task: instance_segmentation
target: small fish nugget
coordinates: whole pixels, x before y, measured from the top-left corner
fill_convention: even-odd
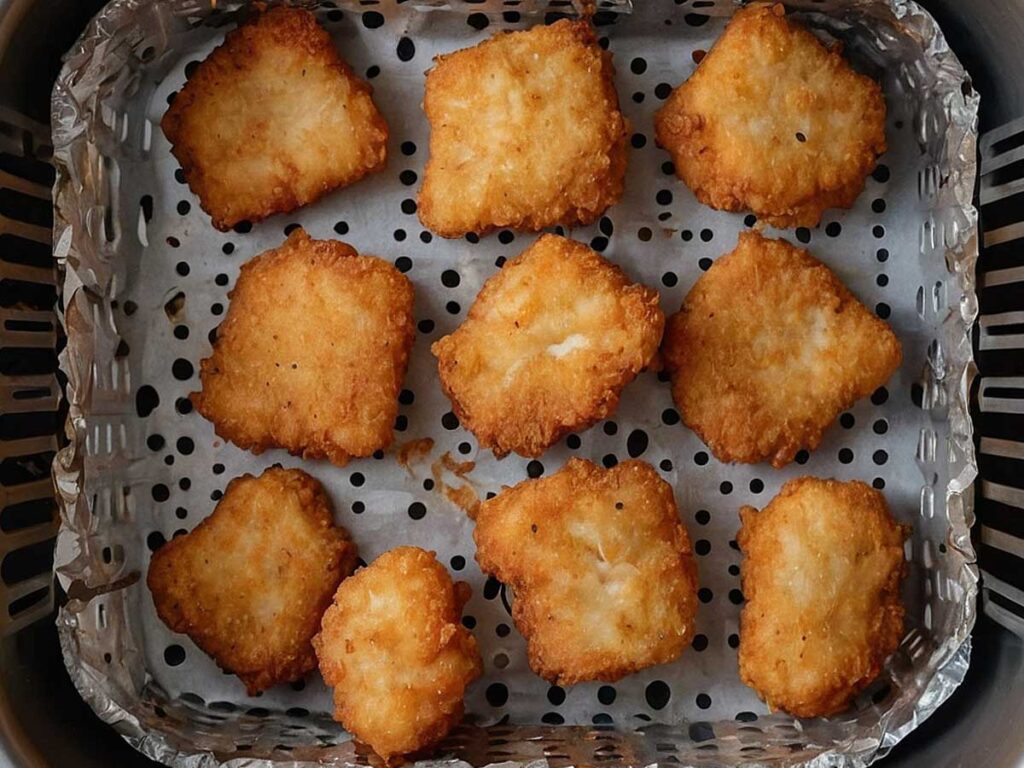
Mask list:
[[[354,75],[310,11],[277,6],[227,34],[224,43],[201,62],[164,115],[161,125],[190,187],[218,230],[226,231],[242,220],[255,221],[311,203],[336,187],[347,186],[385,165],[388,128],[371,98],[370,86]]]
[[[213,423],[218,435],[256,454],[275,446],[308,458],[325,458],[342,467],[352,457],[365,457],[392,444],[397,401],[413,340],[413,290],[410,281],[392,265],[377,257],[360,255],[344,242],[312,240],[301,228],[292,233],[281,247],[261,254],[243,265],[210,357],[201,361],[201,391],[190,395],[197,411]]]
[[[534,672],[554,684],[567,685],[593,680],[614,681],[641,669],[677,659],[692,640],[697,603],[697,573],[687,532],[680,521],[671,486],[646,462],[630,460],[607,470],[575,457],[551,477],[525,481],[481,504],[474,533],[480,569],[508,585],[514,594],[512,608],[515,625],[527,640],[529,663]]]
[[[276,684],[297,680],[317,666],[312,641],[338,584],[356,568],[356,549],[345,530],[334,525],[331,505],[320,483],[301,470],[272,467],[257,477],[247,474],[232,480],[211,515],[189,533],[170,540],[153,554],[146,579],[159,617],[172,631],[186,634],[223,669],[238,676],[251,696]]]
[[[595,33],[586,21],[561,20],[549,26],[539,25],[525,31],[501,32],[475,47],[437,57],[435,66],[427,74],[424,109],[431,128],[428,160],[418,204],[419,217],[425,226],[444,237],[458,237],[470,232],[483,233],[502,227],[533,231],[557,224],[568,226],[591,223],[620,198],[623,190],[629,126],[619,109],[610,54],[599,47]]]
[[[500,457],[512,451],[524,456],[538,456],[568,432],[585,428],[615,411],[623,388],[648,365],[656,352],[665,323],[656,291],[629,281],[625,273],[583,244],[556,235],[545,235],[485,283],[459,329],[434,343],[431,350],[438,359],[441,384],[461,422],[476,436],[480,444]]]
[[[746,602],[741,613],[739,657],[740,677],[770,706],[798,717],[828,716],[846,709],[857,694],[878,676],[887,658],[897,649],[903,634],[904,609],[900,596],[900,582],[906,571],[903,546],[910,529],[895,522],[881,493],[859,481],[845,482],[806,477],[787,482],[779,494],[760,512],[749,506],[740,510],[742,524],[737,540],[743,554],[742,584]]]
[[[891,328],[862,305],[824,264],[786,241],[768,239],[753,231],[742,232],[736,249],[717,260],[689,291],[679,312],[668,320],[663,349],[664,363],[671,376],[673,396],[685,424],[695,431],[721,461],[754,463],[769,459],[777,469],[792,461],[800,448],[815,449],[825,430],[846,408],[884,384],[901,365],[901,345]]]
[[[782,5],[753,4],[737,11],[720,38],[700,63],[692,76],[675,90],[655,117],[656,138],[672,157],[676,172],[703,204],[729,211],[751,211],[764,221],[778,227],[817,226],[825,209],[850,207],[861,191],[879,156],[886,151],[885,126],[886,107],[881,88],[873,79],[855,72],[843,58],[839,45],[827,49],[810,31],[786,17]]]
[[[322,629],[313,641],[326,685],[334,687],[335,719],[389,763],[396,757],[426,749],[441,740],[463,717],[465,688],[482,674],[482,663],[475,639],[461,624],[461,611],[470,594],[468,584],[454,582],[433,553],[414,547],[401,547],[385,553],[341,585],[323,618]]]

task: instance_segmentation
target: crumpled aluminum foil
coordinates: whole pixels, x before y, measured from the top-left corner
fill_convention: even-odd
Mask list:
[[[977,578],[970,533],[976,469],[967,397],[973,375],[970,330],[975,314],[976,213],[972,206],[978,95],[930,15],[906,0],[807,1],[787,4],[824,37],[841,40],[857,65],[884,82],[891,114],[902,115],[901,133],[894,137],[889,163],[910,180],[886,196],[891,258],[884,266],[899,294],[890,301],[914,373],[913,413],[904,391],[881,408],[891,425],[888,495],[895,508],[913,508],[907,637],[881,681],[848,713],[828,720],[801,721],[768,712],[734,678],[716,682],[736,658],[688,651],[679,663],[620,683],[614,727],[576,694],[593,696],[596,687],[576,686],[561,709],[569,726],[539,725],[547,689],[517,661],[516,649],[480,639],[491,680],[508,680],[510,723],[486,717],[483,690],[470,693],[469,718],[422,767],[539,764],[865,766],[887,753],[962,683],[970,658]],[[86,702],[140,752],[173,767],[363,765],[374,759],[332,724],[322,706],[326,692],[312,683],[304,692],[267,693],[266,709],[239,696],[232,702],[231,680],[193,653],[176,674],[153,662],[166,631],[155,623],[145,586],[145,527],[162,521],[148,497],[154,458],[145,451],[146,430],[135,410],[140,375],[151,375],[153,360],[172,355],[150,318],[133,332],[126,317],[135,289],[172,261],[158,247],[169,232],[195,237],[193,271],[214,268],[199,255],[214,240],[188,228],[164,229],[158,212],[151,223],[134,207],[144,186],[136,170],[165,148],[154,118],[132,107],[155,83],[179,77],[184,53],[208,50],[240,5],[199,0],[114,0],[92,22],[70,53],[53,92],[54,146],[59,175],[56,184],[55,255],[63,271],[63,321],[69,341],[60,361],[68,377],[68,444],[53,465],[63,519],[54,567],[68,597],[57,621],[67,669]],[[706,48],[736,6],[721,1],[697,8],[651,3],[598,3],[599,33],[611,36],[618,69],[618,91],[636,131],[646,131],[658,69],[671,60],[671,85],[692,69],[690,52]],[[609,237],[610,255],[647,284],[657,284],[668,265],[685,277],[674,291],[663,279],[665,310],[672,311],[696,274],[649,230],[623,249],[621,232],[640,232],[654,217],[642,211],[660,187],[673,189],[678,201],[658,222],[674,244],[680,231],[698,233],[684,253],[715,256],[731,248],[731,239],[702,244],[704,232],[736,231],[742,218],[698,207],[674,179],[658,179],[664,155],[653,149],[634,151],[626,197],[609,215],[615,219],[615,238],[604,227],[581,228],[576,237]],[[712,478],[682,470],[681,457],[703,447],[677,426],[670,431],[647,412],[668,397],[651,375],[631,386],[616,417],[622,432],[637,424],[651,434],[651,448],[673,458],[665,474],[676,486],[684,512],[702,505],[725,476],[743,485],[759,468],[715,466]],[[849,214],[838,214],[847,234],[831,243],[815,232],[812,251],[824,245],[845,259],[827,259],[857,294],[872,294],[874,275],[857,272],[877,245],[866,225],[869,191]],[[715,700],[758,712],[757,718],[705,720],[697,707],[674,699],[659,717],[628,712],[652,712],[644,703],[644,685],[660,676],[676,686],[712,685]],[[468,306],[495,255],[504,253],[492,236],[475,247],[476,258],[432,251],[428,282],[416,281],[417,294],[440,307],[450,295],[432,295],[444,267],[462,269],[458,299]],[[440,26],[444,3],[313,4],[321,15],[379,11],[388,23],[422,40]],[[862,443],[839,443],[833,433],[805,466],[791,472],[869,476],[871,460],[860,458]],[[525,477],[525,463],[471,455],[481,489]],[[723,643],[739,609],[723,600],[702,609],[707,635]],[[457,515],[435,517],[437,530],[421,542],[440,551],[465,534]],[[440,396],[424,381],[429,361],[413,359],[417,406],[444,411]],[[503,615],[480,597],[483,577],[458,574],[473,582],[477,635]],[[370,231],[351,237],[360,250],[397,255],[389,222],[381,245]],[[486,13],[491,31],[503,25],[501,0],[486,0],[451,12]],[[707,529],[721,561],[733,519],[719,513]],[[300,212],[313,236],[331,236],[322,203]],[[381,531],[354,528],[367,559],[388,543]],[[229,477],[281,458],[261,460],[228,450]],[[269,223],[256,227],[248,257],[282,239]],[[583,436],[592,459],[617,445],[596,427]],[[827,454],[832,446],[855,444],[859,459],[846,470]],[[205,677],[224,700],[202,699],[181,686]],[[412,496],[386,490],[397,479],[382,469],[374,476],[387,500]],[[702,580],[722,595],[731,585],[701,563]],[[323,478],[337,501],[350,475]],[[441,451],[467,436],[430,432]],[[524,17],[531,10],[567,11],[566,5],[519,4]],[[510,666],[501,673],[489,667],[496,649]],[[560,462],[568,453],[559,445],[543,459]],[[439,332],[449,330],[458,319],[438,317]],[[452,37],[479,35],[462,23]],[[193,483],[205,494],[212,487],[193,474]],[[768,473],[774,486],[793,474]],[[646,57],[645,75],[630,57]],[[775,488],[748,502],[764,504]]]

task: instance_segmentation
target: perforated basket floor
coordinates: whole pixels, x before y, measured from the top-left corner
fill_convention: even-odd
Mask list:
[[[646,372],[627,388],[614,418],[566,438],[538,460],[492,458],[457,421],[440,390],[429,344],[461,323],[481,284],[536,237],[507,231],[450,241],[432,235],[417,222],[415,199],[426,155],[427,125],[418,107],[432,55],[475,43],[499,28],[522,29],[535,22],[512,9],[499,14],[412,11],[387,4],[356,12],[323,7],[317,12],[356,72],[368,78],[391,129],[387,170],[290,215],[219,234],[189,192],[158,122],[192,67],[220,41],[228,16],[218,11],[186,31],[179,17],[166,38],[152,32],[169,11],[143,1],[125,24],[143,31],[132,40],[115,107],[96,112],[94,168],[100,181],[89,243],[99,269],[100,297],[74,294],[68,312],[72,379],[91,382],[80,402],[85,492],[74,509],[92,521],[61,573],[94,585],[125,579],[128,586],[70,605],[63,618],[73,673],[93,705],[115,703],[139,722],[121,726],[145,752],[168,761],[199,749],[226,757],[315,758],[352,755],[347,736],[329,720],[330,696],[318,676],[252,698],[187,639],[160,623],[142,579],[153,550],[209,515],[230,478],[277,463],[302,467],[324,483],[365,562],[397,544],[424,545],[474,588],[464,619],[484,653],[485,677],[467,693],[468,723],[446,746],[475,763],[543,756],[567,761],[659,758],[734,763],[758,759],[807,759],[827,750],[862,754],[884,743],[885,720],[904,722],[939,665],[956,653],[974,580],[963,571],[969,553],[963,506],[946,509],[946,488],[970,480],[970,461],[948,421],[963,374],[950,308],[958,311],[964,287],[947,268],[944,253],[973,222],[973,212],[951,197],[946,139],[954,129],[927,121],[941,109],[921,94],[908,95],[905,39],[888,48],[847,27],[851,57],[885,82],[890,147],[852,211],[828,211],[820,227],[783,233],[826,262],[861,300],[894,326],[903,344],[905,362],[889,383],[842,415],[816,451],[786,468],[720,464],[678,418],[664,377]],[[530,672],[503,590],[475,567],[471,520],[442,494],[430,467],[444,454],[475,465],[464,481],[482,497],[506,485],[554,471],[573,455],[610,466],[626,457],[649,460],[672,485],[698,556],[701,603],[693,645],[678,662],[642,671],[617,683],[552,687]],[[241,263],[282,241],[297,224],[315,238],[337,238],[395,263],[415,284],[418,333],[397,421],[397,446],[429,436],[435,444],[428,458],[402,465],[392,451],[339,468],[272,452],[256,457],[219,439],[188,402]],[[804,474],[864,480],[883,490],[897,517],[915,527],[908,545],[907,635],[889,670],[848,714],[826,721],[799,722],[768,710],[737,676],[740,554],[734,542],[740,505],[764,506],[787,480]],[[686,291],[754,219],[704,208],[675,177],[667,155],[653,144],[652,115],[718,36],[724,23],[681,5],[650,3],[628,18],[599,14],[601,43],[614,53],[621,106],[633,125],[625,196],[596,225],[569,232],[660,292],[665,313],[676,312]],[[653,724],[669,726],[659,738],[614,735]],[[513,728],[567,724],[585,730]]]

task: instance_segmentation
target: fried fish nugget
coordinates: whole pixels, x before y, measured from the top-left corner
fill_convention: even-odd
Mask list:
[[[656,352],[665,323],[656,291],[629,281],[624,273],[585,245],[556,235],[545,235],[486,282],[460,328],[434,343],[431,350],[438,359],[441,384],[461,422],[478,438],[479,443],[501,457],[513,450],[523,456],[538,456],[569,431],[585,428],[615,411],[623,388],[643,370]]]
[[[342,584],[323,618],[321,631],[313,641],[325,682],[334,688],[335,719],[386,760],[424,749],[440,741],[463,716],[465,688],[482,674],[482,663],[475,639],[461,624],[461,610],[470,593],[467,583],[454,582],[432,553],[415,547],[401,547],[386,553]]]
[[[235,30],[197,68],[165,114],[161,124],[188,183],[217,229],[226,231],[242,220],[254,221],[313,202],[331,190],[352,183],[385,165],[388,128],[373,102],[369,85],[354,75],[310,12],[295,8],[275,7]]]
[[[743,553],[742,582],[746,603],[741,613],[739,659],[741,679],[770,705],[798,717],[828,716],[846,708],[855,696],[878,676],[886,659],[895,651],[902,637],[904,609],[900,597],[900,582],[905,572],[903,545],[910,528],[894,522],[882,494],[860,481],[844,482],[805,477],[787,482],[779,494],[760,512],[749,506],[741,510],[742,527],[736,539]]]
[[[692,76],[675,90],[655,118],[657,141],[671,154],[677,173],[702,203],[717,209],[754,212],[760,219],[778,227],[816,226],[826,208],[849,208],[860,193],[880,154],[885,153],[885,102],[880,86],[872,79],[854,72],[843,58],[839,46],[827,50],[810,31],[784,17],[783,5],[755,4],[739,10]]]
[[[901,364],[901,345],[891,328],[861,304],[826,266],[786,241],[768,239],[755,232],[743,232],[735,250],[718,260],[693,286],[678,313],[669,319],[664,342],[664,361],[672,380],[672,394],[685,424],[695,431],[720,460],[753,463],[768,459],[777,468],[791,462],[800,448],[816,449],[825,430],[843,410],[884,384]]]
[[[397,400],[413,340],[413,290],[410,281],[392,265],[376,257],[359,255],[349,245],[336,241],[315,241],[299,228],[279,248],[262,254],[243,265],[210,357],[201,361],[202,391],[190,394],[197,411],[212,422],[218,435],[257,454],[270,447],[280,447],[307,458],[325,458],[342,467],[352,457],[365,457],[391,444],[398,406]]]
[[[482,233],[501,227],[535,231],[556,224],[571,225],[592,223],[622,195],[626,163],[628,124],[620,111],[612,76],[611,55],[600,47],[588,22],[563,20],[551,25],[497,35],[474,47],[438,57],[426,80],[424,107],[431,129],[428,160],[419,197],[419,217],[425,226],[444,237],[457,237],[470,232]]]
[[[296,680],[317,666],[311,641],[340,581],[354,571],[357,551],[344,529],[334,526],[331,505],[320,483],[301,470],[272,467],[256,478],[247,474],[232,480],[212,514],[188,534],[173,538],[153,555],[146,578],[159,618],[173,631],[186,634],[222,668],[239,676],[251,696],[276,684]]]
[[[513,621],[527,640],[530,668],[551,683],[566,685],[592,680],[614,681],[637,670],[677,659],[692,640],[697,603],[697,573],[687,532],[680,522],[672,489],[645,461],[627,461],[607,470],[575,457],[551,477],[525,481],[481,504],[474,534],[480,568],[513,588]]]

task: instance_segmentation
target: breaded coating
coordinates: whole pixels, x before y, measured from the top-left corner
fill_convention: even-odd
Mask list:
[[[331,190],[352,183],[384,166],[389,129],[372,101],[370,86],[354,75],[310,11],[277,6],[227,34],[224,42],[197,67],[160,122],[188,183],[217,229],[226,231],[242,220],[254,221],[313,202]]]
[[[515,624],[527,641],[529,662],[534,672],[552,683],[568,685],[591,680],[613,681],[638,670],[677,659],[692,640],[697,603],[697,573],[687,532],[680,521],[672,489],[646,462],[630,460],[607,470],[575,457],[551,477],[525,481],[481,504],[474,533],[479,567],[513,589],[512,611]]]
[[[884,384],[901,364],[901,345],[891,328],[862,305],[826,266],[785,240],[770,240],[753,231],[741,232],[736,249],[717,260],[690,290],[679,313],[669,318],[663,349],[664,363],[671,376],[673,396],[685,424],[695,431],[721,461],[753,463],[768,459],[777,468],[791,462],[800,448],[816,449],[825,430],[843,410]]]
[[[320,483],[301,470],[272,467],[258,477],[246,474],[231,481],[213,513],[188,534],[173,538],[153,555],[146,579],[159,617],[172,631],[186,634],[222,668],[239,676],[251,696],[276,684],[299,679],[317,665],[311,641],[340,581],[354,571],[357,551],[344,529],[334,526],[331,505]]]
[[[656,352],[665,325],[656,291],[633,282],[618,268],[581,243],[546,234],[485,283],[460,327],[433,344],[432,353],[438,358],[441,384],[462,424],[475,434],[481,446],[501,457],[512,451],[524,456],[538,456],[568,432],[585,428],[615,411],[623,388],[643,370]]]
[[[461,719],[464,711],[463,697],[467,686],[482,674],[482,663],[475,639],[461,624],[461,611],[470,594],[468,584],[453,581],[433,553],[414,547],[401,547],[386,553],[342,584],[323,618],[321,631],[313,641],[325,682],[334,688],[335,719],[389,763],[392,758],[425,749],[442,739]]]
[[[828,716],[846,708],[855,696],[878,676],[886,659],[895,651],[902,637],[904,609],[900,596],[900,583],[905,571],[903,543],[910,529],[893,521],[883,495],[860,481],[845,482],[806,477],[787,482],[779,494],[760,512],[750,506],[741,509],[742,526],[737,539],[743,553],[742,584],[746,602],[741,614],[739,660],[741,679],[770,706],[798,717]]]
[[[276,446],[307,458],[325,458],[342,467],[352,457],[365,457],[392,444],[398,397],[413,340],[413,290],[410,281],[392,265],[374,256],[361,256],[344,242],[311,240],[301,228],[292,233],[281,247],[261,254],[243,265],[210,356],[200,362],[201,391],[190,394],[197,411],[212,422],[218,435],[255,453]]]
[[[853,71],[842,55],[839,45],[827,49],[810,31],[785,17],[782,5],[753,4],[737,11],[724,32],[690,78],[674,91],[655,118],[657,142],[671,154],[678,175],[703,203],[717,209],[754,212],[761,220],[779,227],[816,226],[826,208],[850,208],[876,164],[877,157],[886,151],[884,98],[879,84]]]
[[[538,25],[526,31],[501,32],[475,47],[440,56],[427,75],[424,107],[431,129],[428,160],[419,197],[419,216],[424,226],[445,237],[457,237],[470,232],[482,233],[502,227],[533,231],[557,224],[569,226],[591,223],[620,198],[623,190],[629,127],[620,110],[613,82],[611,54],[601,49],[588,22],[563,20],[549,26]]]

